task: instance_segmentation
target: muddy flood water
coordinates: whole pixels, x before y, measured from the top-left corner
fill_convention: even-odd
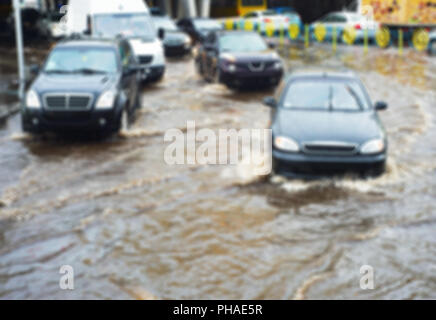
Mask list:
[[[144,89],[142,108],[133,126],[121,135],[102,141],[87,141],[57,137],[33,137],[21,133],[19,114],[0,125],[0,298],[7,299],[319,299],[436,299],[436,59],[408,49],[400,57],[395,49],[383,50],[372,48],[366,56],[360,47],[340,48],[334,55],[329,47],[318,46],[305,50],[294,48],[282,51],[289,69],[316,67],[351,68],[361,77],[374,101],[386,100],[390,108],[381,114],[389,139],[390,149],[387,173],[381,177],[367,180],[349,177],[310,181],[288,180],[278,176],[259,179],[248,166],[168,166],[164,161],[164,133],[170,127],[185,130],[187,120],[193,120],[201,128],[267,128],[269,123],[269,111],[261,102],[271,91],[233,92],[220,85],[207,83],[200,79],[190,58],[169,61],[165,80]],[[59,268],[70,264],[74,269],[74,291],[59,289]],[[360,288],[360,268],[364,265],[372,265],[375,275],[375,289],[366,291]],[[14,51],[2,49],[1,78],[8,79],[11,71],[4,66],[15,64]],[[39,49],[30,56],[43,57],[46,51]]]

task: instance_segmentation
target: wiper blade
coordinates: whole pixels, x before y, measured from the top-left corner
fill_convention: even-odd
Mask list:
[[[356,92],[351,86],[347,85],[346,87],[347,89],[353,97],[357,103],[361,111],[365,110],[365,109],[357,93]]]
[[[71,71],[58,69],[54,69],[52,70],[48,70],[44,71],[44,73],[51,74],[67,74],[71,73]]]
[[[92,74],[106,74],[107,72],[102,70],[98,70],[89,68],[81,68],[83,69],[78,69],[71,72],[75,73]]]

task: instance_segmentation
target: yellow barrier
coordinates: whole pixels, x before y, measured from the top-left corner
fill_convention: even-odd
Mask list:
[[[298,24],[291,24],[289,27],[289,28],[288,32],[291,39],[297,39],[300,33],[300,28]]]
[[[326,27],[322,24],[317,24],[314,29],[314,31],[315,37],[318,42],[323,42],[326,36],[327,32]]]
[[[225,29],[228,30],[233,30],[234,25],[234,21],[231,19],[227,19],[225,22]]]
[[[401,29],[399,29],[398,34],[398,45],[399,55],[402,55],[403,51],[403,30]]]
[[[337,31],[336,27],[333,27],[332,34],[332,42],[333,52],[336,53],[337,49]]]
[[[427,49],[429,44],[429,36],[428,32],[424,29],[419,29],[415,31],[412,38],[412,42],[415,49],[419,51],[422,51]]]
[[[301,32],[299,24],[281,25],[278,30],[272,22],[264,24],[250,21],[228,19],[222,22],[226,30],[237,30],[256,31],[269,37],[272,37],[277,34],[279,38],[279,45],[283,48],[285,44],[286,31],[290,39],[294,40],[300,37]],[[313,35],[317,42],[324,42],[327,35],[327,30],[324,24],[316,24],[312,31],[307,23],[304,27],[304,44],[305,48],[309,48],[311,32],[313,32]],[[429,34],[427,30],[423,29],[418,29],[413,34],[412,39],[413,47],[418,51],[423,51],[427,49],[429,44]],[[391,32],[387,27],[383,27],[375,32],[375,43],[381,48],[386,48],[391,42]],[[357,37],[357,33],[355,28],[351,26],[343,30],[341,40],[346,44],[351,45],[355,43]],[[403,55],[405,35],[402,29],[399,29],[397,42],[399,55]],[[332,34],[332,48],[333,52],[337,52],[337,46],[339,38],[339,33],[337,28],[333,27]],[[363,47],[365,54],[369,51],[369,29],[363,29]]]
[[[388,28],[385,27],[380,29],[376,32],[376,42],[381,48],[385,48],[389,45],[390,41],[390,32]]]
[[[250,31],[254,30],[254,25],[252,21],[246,21],[244,24],[244,28],[246,31]]]
[[[343,33],[343,42],[349,45],[352,45],[354,42],[356,38],[356,32],[355,28],[350,26],[350,27],[345,28],[344,32]]]
[[[306,23],[305,28],[305,48],[308,48],[309,46],[309,27]]]
[[[367,54],[368,52],[368,28],[365,28],[364,31],[364,53]]]
[[[266,26],[266,34],[268,37],[272,37],[273,36],[275,31],[275,27],[273,23],[267,23]]]

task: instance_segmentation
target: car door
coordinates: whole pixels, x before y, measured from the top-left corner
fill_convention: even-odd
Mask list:
[[[215,32],[211,32],[206,38],[204,44],[204,67],[205,73],[208,79],[212,80],[215,77],[218,65],[218,55],[217,36]]]

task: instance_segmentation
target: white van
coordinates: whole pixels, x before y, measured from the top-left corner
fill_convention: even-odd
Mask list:
[[[87,34],[93,37],[110,38],[114,38],[121,35],[126,38],[128,38],[130,43],[139,63],[144,67],[143,79],[147,78],[152,81],[158,81],[163,77],[165,70],[165,60],[163,46],[161,40],[156,36],[156,32],[152,23],[149,10],[144,0],[69,0],[67,15],[67,34],[70,35],[77,33],[82,34]],[[148,76],[145,72],[149,72]]]

